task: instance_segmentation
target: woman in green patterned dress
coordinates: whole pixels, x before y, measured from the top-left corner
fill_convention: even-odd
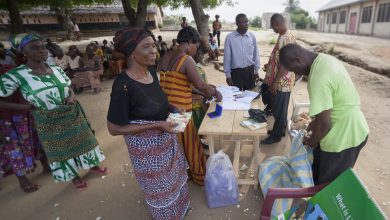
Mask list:
[[[91,128],[79,103],[76,101],[74,93],[70,86],[71,82],[62,69],[57,66],[50,66],[45,63],[47,56],[47,50],[41,39],[38,35],[30,34],[20,34],[11,38],[11,42],[14,48],[23,54],[27,62],[4,74],[0,78],[0,97],[6,97],[12,94],[19,88],[22,95],[29,103],[24,105],[12,103],[0,102],[0,108],[10,108],[31,110],[34,116],[37,130],[44,150],[47,155],[55,181],[72,181],[73,185],[79,190],[86,189],[87,183],[78,176],[78,170],[85,169],[104,175],[108,172],[108,168],[100,168],[99,165],[105,158],[94,136]]]

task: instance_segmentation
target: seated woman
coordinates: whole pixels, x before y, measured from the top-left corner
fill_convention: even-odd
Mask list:
[[[113,50],[112,53],[111,61],[109,61],[109,69],[113,77],[123,72],[126,67],[126,65],[125,58],[123,54],[115,50]]]
[[[218,61],[218,58],[220,53],[218,47],[217,43],[216,45],[216,41],[213,37],[209,42],[209,47],[210,47],[209,51],[208,55],[209,53],[209,61],[216,61],[214,60]]]
[[[128,65],[124,72],[117,76],[112,87],[111,99],[107,118],[108,129],[111,135],[124,135],[136,178],[144,194],[152,219],[183,219],[189,205],[189,195],[187,181],[187,172],[188,166],[182,149],[173,130],[176,124],[166,121],[170,108],[166,94],[162,90],[159,84],[156,72],[149,71],[148,67],[155,63],[157,51],[156,46],[149,32],[139,28],[127,28],[115,33],[115,49],[124,54]]]
[[[160,77],[160,82],[161,86],[168,97],[170,104],[174,105],[186,112],[192,112],[192,87],[194,87],[204,94],[208,100],[214,97],[218,102],[222,100],[222,95],[213,87],[203,81],[199,74],[194,59],[190,56],[195,56],[201,40],[198,32],[193,28],[189,26],[180,30],[177,37],[177,41],[179,44],[178,48],[170,51],[166,53],[159,63]],[[206,157],[199,137],[193,119],[191,119],[188,124],[184,132],[179,134],[179,140],[184,148],[185,154],[190,166],[190,174],[194,182],[200,185],[204,185],[204,179],[206,171]]]
[[[80,61],[81,63],[80,53],[76,45],[70,45],[68,49],[68,57],[69,57],[68,61],[69,67],[67,75],[70,79],[73,79],[73,76],[76,71],[80,68]]]
[[[69,70],[69,56],[65,55],[62,49],[60,48],[58,48],[54,50],[55,55],[54,60],[55,65],[59,66],[66,74]]]
[[[74,73],[73,77],[72,82],[77,93],[81,92],[84,87],[91,87],[94,91],[95,95],[100,92],[100,76],[103,75],[103,68],[101,63],[99,57],[94,55],[94,50],[96,45],[94,43],[88,45],[86,49],[86,53],[83,58],[80,62],[80,66],[78,70]]]

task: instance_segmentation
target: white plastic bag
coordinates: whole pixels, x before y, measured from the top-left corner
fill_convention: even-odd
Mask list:
[[[239,193],[238,188],[237,180],[234,174],[232,164],[228,156],[221,150],[215,154],[210,157],[207,161],[206,166],[206,171],[205,184],[206,196],[209,208],[223,207],[229,205],[238,204]]]

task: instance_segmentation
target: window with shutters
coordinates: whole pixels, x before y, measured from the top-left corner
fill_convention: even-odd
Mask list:
[[[390,22],[390,3],[385,3],[387,4],[381,4],[379,5],[379,9],[378,13],[377,22]]]
[[[333,12],[332,15],[332,24],[336,24],[337,22],[337,12]]]
[[[364,7],[363,10],[362,17],[362,21],[360,22],[365,23],[369,23],[371,22],[372,12],[373,7],[371,6],[367,7]]]
[[[338,23],[342,24],[345,24],[346,22],[346,11],[341,11],[340,14],[340,22]]]

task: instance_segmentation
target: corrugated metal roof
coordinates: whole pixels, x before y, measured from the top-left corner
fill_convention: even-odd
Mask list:
[[[323,6],[319,9],[316,11],[319,12],[335,8],[351,4],[360,2],[364,2],[364,0],[332,0]]]

